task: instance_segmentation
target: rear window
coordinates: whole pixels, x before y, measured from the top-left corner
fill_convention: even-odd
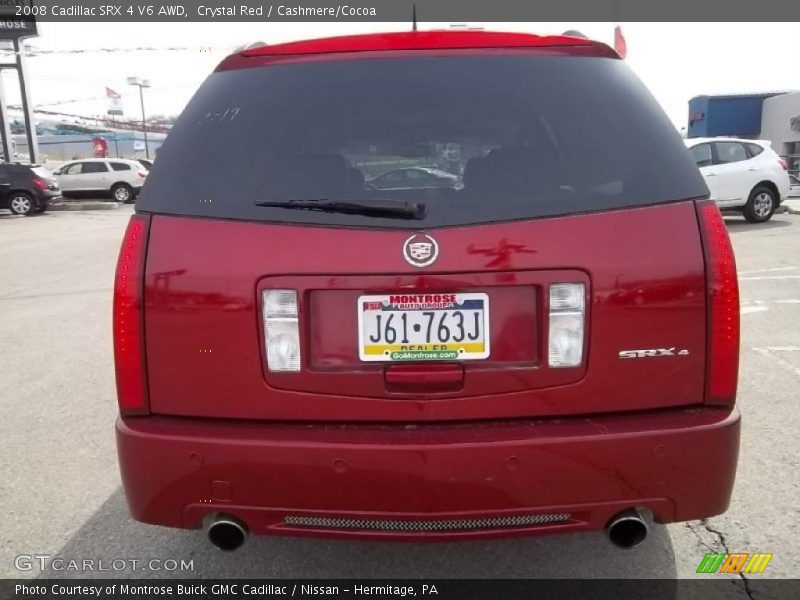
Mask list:
[[[6,173],[23,174],[30,174],[31,168],[25,165],[18,164],[12,163],[0,163],[0,170]]]
[[[747,160],[748,157],[743,144],[735,142],[716,142],[715,144],[718,164],[727,164]]]
[[[642,84],[620,60],[550,55],[492,55],[402,57],[272,63],[266,66],[214,73],[197,92],[159,151],[159,158],[137,203],[137,210],[173,214],[253,220],[360,226],[421,228],[540,217],[653,204],[707,195],[707,189],[679,135]],[[424,203],[425,218],[417,220],[256,206],[255,202],[309,199]]]
[[[53,175],[51,171],[45,168],[40,166],[36,166],[31,168],[34,174],[45,179],[53,179]]]

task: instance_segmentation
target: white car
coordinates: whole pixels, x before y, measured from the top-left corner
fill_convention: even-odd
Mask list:
[[[64,196],[76,196],[80,195],[103,196],[111,195],[113,199],[119,202],[132,202],[144,184],[148,172],[137,160],[93,158],[72,161],[65,164],[53,174],[57,181]]]
[[[693,138],[684,140],[707,183],[712,198],[716,200],[721,209],[739,209],[748,221],[758,223],[769,220],[777,207],[789,194],[789,177],[786,162],[773,151],[768,141],[731,138]]]

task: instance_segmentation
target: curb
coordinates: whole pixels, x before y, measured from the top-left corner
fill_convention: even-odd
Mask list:
[[[47,210],[50,211],[79,211],[102,210],[114,210],[119,207],[119,203],[112,201],[69,201],[67,202],[59,202],[49,204]]]

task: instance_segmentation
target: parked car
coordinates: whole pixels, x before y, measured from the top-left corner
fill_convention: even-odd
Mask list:
[[[626,64],[607,45],[580,38],[471,31],[427,31],[334,38],[260,47],[231,55],[209,76],[174,125],[123,238],[114,285],[113,323],[119,417],[116,428],[122,480],[132,516],[139,521],[179,528],[205,528],[212,544],[230,551],[243,543],[248,533],[395,539],[473,539],[605,529],[613,543],[629,548],[645,539],[648,519],[663,523],[707,518],[727,510],[736,470],[741,417],[735,405],[739,347],[739,303],[734,255],[721,213],[668,118]],[[410,148],[423,146],[459,162],[464,188],[370,189],[354,165],[370,163],[402,168]]]
[[[797,175],[789,174],[790,182],[790,186],[789,197],[800,197],[800,179]]]
[[[15,163],[0,163],[0,208],[7,208],[14,214],[29,216],[38,213],[45,212],[51,200],[59,196],[60,192],[57,183],[48,177],[48,172],[38,165],[33,166]]]
[[[408,167],[385,172],[367,181],[368,184],[377,189],[401,189],[431,187],[444,187],[457,188],[460,184],[460,178],[452,173],[429,167]]]
[[[65,164],[54,173],[64,196],[95,196],[110,197],[119,202],[133,202],[143,185],[147,176],[147,171],[137,160],[119,159],[100,159],[95,158],[72,161]]]
[[[741,212],[747,221],[757,223],[768,221],[789,192],[788,168],[786,162],[771,149],[770,142],[761,140],[746,140],[735,138],[691,138],[684,141],[705,179],[711,193],[721,209],[735,209]]]

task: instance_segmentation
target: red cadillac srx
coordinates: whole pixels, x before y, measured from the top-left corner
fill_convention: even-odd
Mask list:
[[[230,551],[251,533],[419,540],[480,538],[604,529],[620,547],[643,541],[649,520],[665,523],[715,516],[728,507],[737,463],[740,417],[735,405],[739,347],[738,292],[734,258],[724,223],[682,141],[653,98],[615,53],[603,44],[579,38],[463,31],[359,35],[254,48],[226,57],[189,103],[160,152],[124,236],[115,281],[113,324],[119,408],[117,435],[122,480],[133,517],[144,522],[179,528],[206,528],[213,544]]]

